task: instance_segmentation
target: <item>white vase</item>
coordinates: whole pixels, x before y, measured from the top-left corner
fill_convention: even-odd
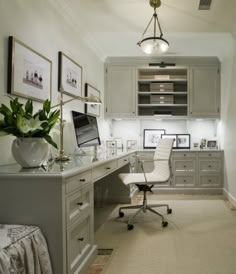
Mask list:
[[[48,157],[49,147],[47,142],[42,138],[17,138],[13,141],[12,146],[12,152],[13,156],[18,164],[25,168],[36,167],[40,166]]]

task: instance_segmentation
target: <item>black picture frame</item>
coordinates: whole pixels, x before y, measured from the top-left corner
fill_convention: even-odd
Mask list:
[[[190,134],[177,134],[177,148],[180,149],[190,149],[191,140],[190,139]]]
[[[169,138],[167,139],[173,139],[171,138],[175,139],[174,143],[173,144],[173,148],[176,149],[177,147],[177,141],[176,143],[177,138],[177,134],[162,134],[161,137],[163,139],[167,138],[165,139]]]
[[[156,149],[157,144],[159,139],[160,139],[162,134],[165,134],[165,129],[144,129],[143,142],[143,148],[146,149]]]
[[[8,43],[8,71],[7,88],[7,92],[11,94],[33,100],[42,102],[48,99],[51,100],[52,73],[52,62],[41,54],[36,51],[12,36],[9,36]]]
[[[85,104],[85,113],[86,113],[90,115],[96,116],[100,116],[100,104]],[[87,83],[85,83],[85,97],[94,96],[100,99],[100,91],[91,85]]]
[[[72,59],[62,52],[60,51],[58,54],[58,91],[66,94],[72,97],[82,96],[82,84],[83,70],[82,66],[81,66]]]

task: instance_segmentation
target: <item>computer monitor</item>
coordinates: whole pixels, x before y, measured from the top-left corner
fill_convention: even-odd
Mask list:
[[[74,111],[72,111],[72,117],[75,131],[76,139],[78,147],[81,147],[96,146],[101,144],[99,134],[98,128],[97,121],[96,117],[92,116],[82,113]]]

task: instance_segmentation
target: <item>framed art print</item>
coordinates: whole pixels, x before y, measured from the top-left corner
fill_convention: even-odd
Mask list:
[[[144,134],[143,147],[146,149],[155,149],[157,145],[158,141],[161,137],[162,134],[165,134],[165,129],[144,129]]]
[[[161,137],[163,139],[168,139],[166,138],[170,139],[174,139],[173,148],[177,148],[177,142],[176,144],[177,135],[175,134],[162,134]]]
[[[177,134],[177,148],[186,149],[190,149],[190,134]]]
[[[59,53],[59,59],[58,80],[58,91],[62,92],[70,96],[74,97],[78,96],[82,96],[82,67],[73,60],[60,51]]]
[[[7,89],[8,93],[22,97],[29,98],[33,100],[44,102],[47,99],[51,99],[51,84],[52,66],[52,62],[48,59],[28,46],[18,40],[14,37],[10,36],[8,45],[9,49],[8,60],[8,87]]]
[[[85,113],[96,116],[100,116],[100,105],[98,104],[85,104]],[[94,96],[100,99],[100,91],[95,88],[89,84],[87,82],[85,85],[85,97]]]

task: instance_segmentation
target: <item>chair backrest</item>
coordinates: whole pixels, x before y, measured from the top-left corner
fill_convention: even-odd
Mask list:
[[[157,145],[156,150],[154,156],[154,160],[161,160],[159,161],[154,161],[154,168],[153,172],[157,171],[163,178],[169,178],[171,173],[170,172],[170,161],[171,153],[174,141],[174,139],[160,139]]]

